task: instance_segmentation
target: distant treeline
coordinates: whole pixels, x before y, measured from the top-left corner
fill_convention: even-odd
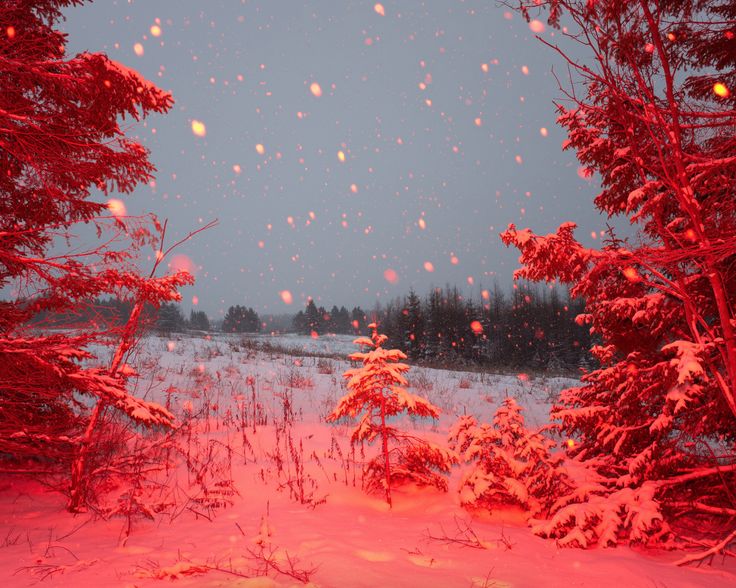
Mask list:
[[[378,305],[367,314],[358,307],[349,313],[344,307],[327,311],[310,300],[305,310],[298,313],[293,322],[294,329],[303,334],[346,333],[353,334],[366,333],[366,322],[377,321],[381,332],[389,337],[388,345],[403,350],[411,360],[445,364],[456,363],[500,366],[517,368],[568,369],[589,365],[591,338],[587,328],[576,324],[575,317],[585,311],[583,303],[553,289],[524,284],[519,284],[506,294],[496,287],[490,292],[484,290],[478,300],[467,299],[454,287],[433,290],[422,299],[413,291],[382,306]]]
[[[292,319],[292,330],[302,334],[319,336],[329,333],[359,335],[368,333],[367,324],[378,321],[380,331],[389,337],[388,346],[403,350],[410,359],[419,362],[449,364],[453,363],[487,365],[516,368],[567,369],[589,365],[591,338],[587,327],[576,325],[575,317],[584,312],[584,304],[557,290],[521,283],[506,293],[495,287],[490,291],[483,290],[477,300],[464,297],[456,287],[436,288],[421,298],[413,291],[382,306],[378,304],[368,313],[359,307],[351,308],[332,306],[330,311],[311,300]],[[261,331],[264,323],[254,309],[238,305],[229,307],[223,321],[214,325],[204,311],[191,310],[188,319],[177,304],[167,303],[157,309],[145,307],[144,320],[159,332],[220,331],[232,333],[255,333]],[[124,324],[130,315],[132,303],[108,298],[79,309],[72,315],[40,315],[36,318],[49,326],[65,326],[90,321],[113,326]],[[270,320],[266,317],[266,330]]]

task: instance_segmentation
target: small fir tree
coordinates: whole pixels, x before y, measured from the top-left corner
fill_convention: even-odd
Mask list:
[[[513,398],[508,397],[496,411],[492,425],[484,423],[479,424],[472,415],[461,416],[449,432],[449,446],[457,452],[462,460],[472,465],[461,481],[460,499],[462,504],[469,507],[490,509],[500,505],[517,505],[527,510],[532,515],[540,515],[548,512],[561,488],[566,482],[566,476],[561,466],[562,458],[551,454],[554,443],[537,431],[531,431],[526,428],[521,408]]]
[[[392,505],[391,488],[401,483],[412,482],[421,485],[431,485],[446,491],[447,483],[442,473],[447,473],[455,458],[451,452],[405,432],[389,424],[389,419],[403,413],[420,417],[438,418],[440,410],[425,399],[410,393],[403,387],[408,384],[403,374],[411,368],[400,361],[407,356],[399,350],[382,348],[388,337],[378,333],[376,323],[367,326],[372,330],[372,338],[364,337],[357,338],[354,343],[368,348],[368,352],[359,352],[348,355],[351,360],[363,362],[363,366],[344,372],[349,392],[342,398],[327,420],[334,421],[343,418],[354,418],[360,414],[360,420],[351,437],[351,444],[381,440],[381,452],[366,465],[364,472],[368,490],[384,490],[387,504]]]

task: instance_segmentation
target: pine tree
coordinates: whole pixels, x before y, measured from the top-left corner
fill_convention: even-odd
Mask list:
[[[168,303],[166,304],[162,304],[159,309],[156,324],[157,329],[165,333],[182,332],[186,322],[179,306],[173,303]]]
[[[52,468],[71,467],[69,509],[78,511],[90,497],[89,464],[104,465],[109,456],[94,451],[95,439],[101,439],[98,429],[114,418],[114,408],[140,424],[170,426],[174,416],[164,408],[129,395],[124,361],[135,342],[144,305],[180,299],[176,289],[192,279],[183,273],[161,278],[142,276],[135,267],[135,253],[146,245],[160,253],[153,272],[163,256],[162,236],[166,230],[153,219],[136,221],[109,212],[120,212],[92,199],[92,190],[131,192],[137,184],[151,180],[154,169],[143,146],[125,137],[121,123],[126,116],[136,120],[155,112],[166,112],[172,105],[172,97],[126,67],[100,54],[84,53],[70,58],[65,54],[66,36],[56,29],[64,7],[82,3],[70,0],[9,0],[0,4],[0,237],[0,288],[13,284],[21,293],[16,299],[0,303],[0,455],[9,468],[33,460]],[[93,302],[105,293],[132,303],[128,322],[117,332],[118,342],[109,367],[96,366],[88,349],[89,343],[110,341],[90,325],[73,333],[37,334],[29,323],[40,312],[61,314]],[[47,256],[53,241],[74,241],[73,229],[82,223],[91,224],[104,239],[90,249],[74,248]],[[80,403],[78,394],[85,395],[92,402]]]
[[[555,444],[538,432],[527,430],[522,413],[522,409],[512,397],[507,397],[495,413],[493,424],[478,424],[474,416],[464,415],[452,426],[449,435],[449,446],[458,453],[462,460],[472,465],[461,481],[460,500],[463,505],[475,508],[485,508],[491,510],[497,506],[514,505],[522,507],[532,515],[545,515],[567,483],[561,457],[549,454]]]
[[[408,352],[408,357],[415,360],[420,358],[423,352],[425,340],[425,323],[421,307],[421,301],[412,288],[406,300],[406,319],[404,325],[404,344]]]
[[[567,59],[586,91],[567,94],[571,104],[559,107],[559,118],[582,165],[599,174],[603,188],[594,203],[605,214],[626,216],[640,234],[632,243],[610,236],[602,250],[585,249],[574,237],[574,223],[564,223],[555,234],[542,237],[510,225],[502,240],[520,249],[523,267],[517,277],[572,283],[572,295],[585,299],[587,312],[577,319],[601,340],[592,350],[601,367],[583,376],[583,386],[565,391],[553,414],[576,443],[572,453],[595,469],[599,481],[596,491],[571,497],[585,515],[580,519],[568,516],[575,504],[568,504],[547,533],[563,538],[576,535],[590,541],[615,542],[621,534],[637,541],[660,536],[667,523],[685,514],[720,520],[731,527],[720,550],[736,537],[731,516],[735,507],[732,490],[736,485],[736,214],[733,179],[736,174],[736,39],[736,3],[699,0],[616,2],[552,0],[547,2],[521,2],[525,13],[542,5],[549,10],[550,24],[557,26],[562,15],[584,33],[577,37],[593,49],[591,64]],[[620,522],[603,536],[594,522],[615,519]]]
[[[311,298],[307,304],[305,311],[305,333],[310,334],[314,333],[321,334],[322,330],[323,316],[324,312],[321,313]]]
[[[205,311],[196,311],[192,309],[190,312],[189,324],[190,328],[195,330],[202,331],[210,331],[210,326],[209,319]]]
[[[361,361],[364,366],[344,372],[349,392],[341,400],[326,420],[333,421],[343,418],[354,418],[360,414],[360,420],[351,437],[351,444],[380,441],[382,452],[367,464],[364,472],[369,490],[383,490],[388,504],[392,504],[391,489],[401,483],[412,482],[422,485],[431,485],[447,490],[447,483],[441,473],[447,473],[454,460],[452,453],[440,447],[400,430],[388,422],[394,417],[404,414],[427,418],[438,418],[440,410],[425,399],[410,393],[403,387],[408,384],[403,375],[411,368],[399,360],[407,358],[401,351],[384,349],[382,345],[386,342],[386,336],[378,333],[376,323],[367,326],[372,330],[372,338],[362,337],[355,340],[356,344],[366,347],[369,351],[353,353],[348,357],[354,361]]]

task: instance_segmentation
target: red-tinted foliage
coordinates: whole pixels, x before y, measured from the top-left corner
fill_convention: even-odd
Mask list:
[[[432,485],[447,490],[446,480],[439,472],[446,473],[456,459],[452,453],[392,426],[388,420],[402,414],[435,418],[439,417],[439,409],[422,397],[410,393],[403,387],[408,384],[403,374],[411,368],[399,361],[407,357],[402,351],[382,348],[387,336],[378,333],[376,323],[368,326],[372,331],[372,338],[363,337],[356,339],[355,343],[365,347],[369,351],[353,353],[348,357],[352,360],[362,362],[364,366],[344,372],[349,392],[341,400],[326,420],[333,421],[343,418],[354,418],[360,415],[359,423],[353,432],[351,440],[353,444],[381,440],[381,453],[366,465],[365,472],[368,490],[381,490],[385,493],[387,504],[392,505],[391,487],[406,482],[413,482],[422,485]]]
[[[149,180],[154,169],[143,146],[125,137],[120,123],[127,117],[137,120],[151,113],[168,111],[172,98],[131,70],[101,54],[65,55],[66,36],[54,29],[63,8],[82,3],[75,0],[8,0],[0,4],[0,246],[0,287],[12,297],[0,303],[0,455],[9,467],[55,470],[74,461],[71,508],[80,508],[85,500],[82,481],[86,479],[86,462],[99,420],[114,408],[143,425],[172,425],[173,416],[164,408],[130,396],[126,383],[131,371],[121,368],[136,336],[142,304],[178,299],[177,288],[192,279],[184,273],[159,278],[141,275],[134,263],[138,248],[151,245],[159,260],[163,230],[154,219],[124,219],[110,215],[106,204],[93,200],[93,192],[130,191],[139,183]],[[41,332],[30,321],[41,313],[69,312],[105,293],[136,301],[131,319],[118,337],[112,363],[106,367],[96,366],[88,348],[91,343],[112,342],[88,327],[73,332]],[[66,247],[81,222],[95,228],[99,239],[90,246]]]
[[[603,213],[626,216],[639,231],[636,242],[620,241],[611,232],[602,251],[585,249],[574,238],[570,222],[545,238],[511,226],[502,236],[505,243],[519,248],[523,267],[516,277],[562,281],[573,285],[572,294],[584,298],[588,314],[578,317],[602,342],[593,349],[601,368],[583,376],[583,386],[565,391],[553,415],[576,441],[574,455],[598,470],[597,489],[570,500],[588,502],[588,513],[578,519],[567,510],[544,532],[560,537],[577,532],[580,543],[615,542],[619,532],[640,541],[666,530],[663,518],[684,512],[708,516],[733,514],[736,459],[736,204],[733,181],[736,176],[736,95],[716,90],[716,83],[735,88],[736,42],[733,35],[736,10],[734,3],[697,0],[614,2],[552,0],[548,2],[523,2],[523,11],[548,8],[552,25],[561,19],[593,50],[591,63],[580,63],[565,56],[586,93],[571,89],[558,119],[570,135],[565,147],[575,149],[581,164],[599,173],[603,189],[594,202]],[[598,497],[615,495],[616,507],[606,511]],[[651,509],[638,519],[633,504]]]

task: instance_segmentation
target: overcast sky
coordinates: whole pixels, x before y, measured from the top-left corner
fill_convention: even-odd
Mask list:
[[[253,307],[260,313],[297,312],[311,296],[321,305],[370,306],[414,289],[422,296],[433,286],[458,285],[477,297],[481,287],[510,285],[519,254],[502,246],[498,234],[511,222],[546,234],[568,219],[577,222],[582,242],[592,245],[606,221],[591,206],[598,185],[581,177],[573,154],[560,151],[565,135],[556,125],[553,100],[561,98],[551,68],[566,75],[559,57],[541,45],[524,19],[491,1],[432,1],[284,0],[101,0],[66,11],[70,52],[103,51],[174,94],[174,110],[128,129],[150,149],[158,172],[155,183],[124,197],[130,215],[151,211],[169,220],[173,238],[216,218],[220,224],[179,249],[195,267],[196,285],[183,291],[185,310],[197,305],[216,318],[234,303]],[[551,41],[553,32],[547,29],[540,34]]]

